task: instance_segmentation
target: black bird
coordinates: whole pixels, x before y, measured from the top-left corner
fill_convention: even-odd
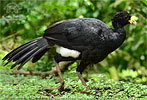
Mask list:
[[[56,54],[54,58],[55,63],[61,83],[60,87],[57,89],[62,90],[64,87],[64,81],[59,68],[58,63],[62,61],[70,61],[74,62],[79,59],[80,63],[77,68],[77,74],[80,79],[81,80],[83,85],[88,89],[87,85],[82,76],[82,73],[86,67],[90,64],[94,64],[99,62],[103,60],[109,54],[113,51],[117,49],[124,41],[126,38],[126,33],[123,27],[128,24],[130,23],[132,24],[136,24],[136,17],[131,15],[124,11],[120,11],[115,14],[112,18],[112,24],[114,28],[114,29],[108,26],[100,20],[93,18],[82,18],[70,19],[57,22],[52,25],[46,29],[44,35],[20,46],[9,53],[2,59],[4,60],[8,60],[7,64],[12,61],[16,64],[12,65],[11,69],[15,67],[15,66],[19,64],[21,65],[17,68],[19,69],[32,58],[32,62],[34,63],[38,61],[49,49],[56,48]]]

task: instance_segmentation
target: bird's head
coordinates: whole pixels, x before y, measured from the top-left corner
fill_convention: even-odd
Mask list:
[[[117,12],[112,18],[112,23],[114,27],[115,28],[119,28],[123,27],[128,24],[131,24],[136,25],[136,23],[137,17],[133,16],[132,16],[128,13],[125,11],[119,11],[121,12]]]

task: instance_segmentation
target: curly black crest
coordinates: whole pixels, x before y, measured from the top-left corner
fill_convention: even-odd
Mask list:
[[[112,23],[114,27],[114,28],[118,28],[123,27],[128,24],[129,24],[129,19],[130,21],[131,15],[130,14],[124,11],[119,11],[121,12],[117,12],[112,18]]]

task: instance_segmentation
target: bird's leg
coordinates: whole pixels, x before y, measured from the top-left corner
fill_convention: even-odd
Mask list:
[[[77,74],[82,83],[86,88],[86,90],[90,90],[89,89],[83,77],[82,78],[82,74],[79,72],[77,72]]]
[[[89,64],[87,64],[83,62],[81,62],[79,66],[77,68],[77,74],[82,83],[86,88],[88,91],[89,89],[83,77],[82,78],[82,73],[87,66]]]
[[[64,79],[63,79],[61,71],[57,62],[54,60],[54,61],[58,75],[59,75],[61,85],[57,88],[60,90],[63,90],[64,88]]]
[[[62,57],[61,55],[57,54],[54,59],[55,66],[60,79],[60,81],[61,85],[59,87],[55,87],[47,89],[44,90],[52,90],[57,89],[61,91],[64,89],[64,79],[63,79],[61,71],[59,67],[59,62],[64,61],[72,61],[72,64],[75,59],[70,57]],[[67,66],[69,66],[68,64]]]
[[[56,58],[54,61],[57,72],[59,76],[61,85],[58,87],[49,88],[45,89],[46,91],[51,90],[57,89],[61,91],[64,89],[64,79],[63,79],[61,71],[57,62],[56,63]]]

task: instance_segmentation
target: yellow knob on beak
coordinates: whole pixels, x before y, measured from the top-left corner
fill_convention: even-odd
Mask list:
[[[131,24],[136,25],[137,23],[136,24],[137,17],[136,16],[132,16],[129,21],[130,23]]]

